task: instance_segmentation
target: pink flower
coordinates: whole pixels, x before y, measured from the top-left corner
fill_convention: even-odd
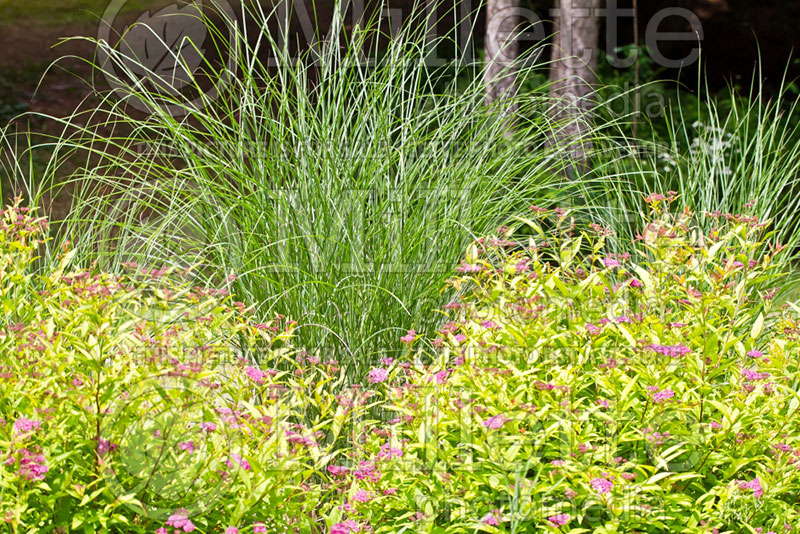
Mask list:
[[[488,320],[490,321],[485,321],[480,324],[485,328],[490,329],[498,329],[500,328],[494,321]]]
[[[212,432],[216,430],[217,429],[217,425],[215,423],[211,422],[201,422],[199,425],[200,429],[205,431],[208,432]]]
[[[380,471],[376,470],[375,464],[363,461],[359,463],[358,469],[353,472],[354,476],[359,480],[363,480],[368,479],[374,482],[378,481],[380,479],[381,475]]]
[[[168,532],[166,528],[164,527],[159,527],[155,532],[155,534],[168,534]]]
[[[79,378],[77,377],[72,379],[72,385],[75,387],[79,387],[83,385],[83,381]]]
[[[615,259],[610,257],[605,257],[607,258],[603,258],[602,262],[606,268],[613,268],[618,267],[621,265],[619,261]]]
[[[195,448],[193,441],[188,441],[184,442],[181,442],[177,443],[177,447],[182,450],[189,452],[190,454],[194,452]]]
[[[117,444],[112,443],[111,441],[106,439],[100,438],[97,445],[97,450],[98,454],[102,456],[109,452],[114,452],[118,448]]]
[[[177,529],[181,529],[185,532],[191,532],[196,528],[193,524],[188,518],[186,510],[178,510],[171,515],[166,522],[166,526],[171,526]]]
[[[384,489],[384,494],[387,495],[395,495],[397,492],[397,488],[389,488],[385,490]]]
[[[483,270],[483,266],[476,264],[471,264],[465,263],[455,268],[459,272],[466,273],[475,272],[479,272]]]
[[[598,478],[591,479],[590,483],[594,490],[601,495],[609,493],[613,490],[614,483],[604,478]]]
[[[414,330],[408,330],[406,335],[400,338],[401,342],[406,343],[412,343],[415,341],[416,337],[416,331]]]
[[[49,469],[46,463],[45,457],[41,453],[35,454],[25,448],[20,450],[19,466],[18,475],[26,480],[35,481],[43,480]]]
[[[498,526],[500,523],[500,510],[496,509],[489,513],[485,515],[482,519],[482,523],[492,526]]]
[[[588,323],[584,326],[589,334],[594,336],[600,334],[602,330],[598,327],[592,323]]]
[[[364,490],[357,490],[354,495],[353,499],[358,502],[365,503],[372,500],[372,495]]]
[[[378,459],[389,459],[402,457],[404,453],[402,449],[394,448],[390,446],[392,445],[388,442],[381,446],[381,450],[378,454]]]
[[[506,419],[502,414],[498,414],[483,421],[483,426],[490,429],[499,429],[510,419]]]
[[[383,368],[375,368],[370,371],[369,372],[367,377],[369,382],[374,383],[382,383],[388,379],[388,371]]]
[[[253,529],[253,533],[256,534],[265,534],[267,533],[267,529],[265,524],[263,523],[254,523]]]
[[[564,493],[565,493],[565,495],[568,499],[572,499],[577,496],[577,492],[571,489],[572,488],[567,488]]]
[[[643,286],[643,284],[639,279],[635,278],[631,278],[630,281],[630,286],[638,288]]]
[[[663,194],[656,193],[652,193],[647,196],[644,199],[646,203],[651,204],[663,201],[667,199]]]
[[[346,520],[346,521],[334,524],[330,530],[330,534],[349,534],[352,532],[361,532],[361,527],[357,522],[353,520]]]
[[[19,434],[23,434],[31,432],[38,430],[41,426],[41,421],[33,420],[28,419],[23,416],[18,417],[14,424],[14,428],[15,432]]]
[[[226,465],[230,468],[234,467],[232,460],[239,464],[240,468],[241,467],[246,471],[251,469],[249,462],[237,453],[230,453],[230,459],[226,460]]]
[[[665,345],[651,344],[646,347],[660,354],[674,358],[685,355],[691,352],[690,348],[682,344],[674,345]]]
[[[337,477],[343,477],[349,472],[349,468],[342,466],[332,465],[327,466],[327,470],[332,476]]]
[[[224,534],[239,534],[239,530],[238,528],[233,526],[230,526],[225,529]]]
[[[766,372],[762,373],[749,369],[742,369],[741,373],[743,377],[744,377],[746,381],[757,381],[764,380],[769,378],[770,374]]]
[[[654,403],[660,404],[674,397],[674,392],[670,389],[666,389],[664,390],[655,392],[652,397]]]
[[[381,364],[386,367],[390,367],[394,361],[393,358],[382,358],[381,360]]]
[[[548,520],[549,522],[557,526],[562,526],[567,524],[570,520],[570,516],[567,514],[559,514],[549,517]]]
[[[435,379],[437,384],[444,384],[447,380],[448,374],[449,374],[447,370],[442,370],[444,371],[440,371],[435,374]]]
[[[752,481],[746,482],[742,482],[738,485],[740,489],[749,489],[753,491],[754,497],[758,499],[762,497],[764,493],[763,487],[761,485],[759,477],[755,477]]]
[[[758,350],[754,349],[747,352],[747,356],[748,356],[755,359],[763,357],[763,353]]]
[[[268,374],[260,369],[248,365],[245,369],[245,374],[254,382],[258,384],[263,384]]]

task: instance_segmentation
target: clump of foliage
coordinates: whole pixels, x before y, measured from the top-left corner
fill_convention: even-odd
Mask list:
[[[44,221],[16,205],[3,212],[0,228],[0,286],[5,314],[13,319],[0,331],[0,411],[2,515],[13,531],[48,530],[96,532],[323,532],[334,534],[361,532],[791,532],[798,520],[800,440],[798,436],[798,320],[793,306],[773,310],[774,287],[782,273],[765,223],[753,216],[669,210],[674,196],[649,195],[650,220],[627,252],[608,254],[609,230],[596,225],[580,233],[566,211],[533,208],[534,217],[519,222],[534,233],[523,241],[513,226],[472,244],[449,285],[460,296],[443,310],[448,316],[428,351],[414,330],[400,338],[401,352],[368,371],[365,384],[351,384],[337,362],[290,348],[293,323],[279,316],[267,324],[254,324],[244,303],[231,302],[225,291],[193,288],[173,272],[131,269],[124,277],[91,271],[67,272],[68,251],[44,273],[32,269]],[[715,221],[710,231],[703,232],[700,218]]]
[[[67,272],[64,268],[74,250],[67,250],[42,273],[34,268],[46,221],[17,204],[0,213],[0,304],[8,321],[0,329],[0,483],[1,491],[0,518],[11,532],[165,532],[168,527],[209,532],[235,525],[254,525],[255,532],[293,517],[293,506],[303,511],[316,502],[315,491],[302,491],[298,485],[313,472],[324,449],[307,446],[315,431],[302,425],[308,416],[320,421],[342,419],[334,401],[334,388],[322,389],[319,375],[336,375],[333,361],[297,375],[288,339],[294,324],[280,316],[266,323],[253,323],[243,303],[229,301],[226,290],[193,288],[175,272],[129,267],[130,273],[121,277],[91,270]],[[308,384],[315,384],[315,415],[306,411]],[[263,368],[248,364],[255,359],[262,361]]]
[[[538,217],[525,222],[538,234],[523,246],[508,237],[508,227],[474,245],[451,283],[463,296],[448,307],[452,316],[433,343],[441,347],[439,364],[423,371],[395,364],[387,369],[386,408],[396,414],[390,425],[376,429],[368,445],[375,459],[402,447],[401,468],[387,469],[379,483],[359,484],[377,498],[375,504],[357,505],[354,517],[376,526],[392,524],[384,531],[485,532],[790,532],[800,517],[796,505],[799,488],[797,320],[791,312],[770,309],[779,268],[765,244],[767,226],[752,215],[671,213],[666,208],[675,196],[650,195],[651,219],[627,253],[606,254],[607,229],[594,225],[589,232],[577,233],[566,212],[534,209]],[[700,231],[700,217],[717,222],[709,233]]]

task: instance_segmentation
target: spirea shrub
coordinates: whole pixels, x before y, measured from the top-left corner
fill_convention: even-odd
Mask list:
[[[332,444],[321,443],[314,424],[325,428],[330,439],[334,425],[345,418],[330,378],[338,375],[335,361],[299,368],[288,340],[294,324],[281,316],[265,323],[254,322],[243,303],[231,302],[224,289],[191,288],[184,273],[143,269],[130,264],[128,274],[120,277],[91,270],[71,272],[66,269],[73,251],[65,250],[49,268],[34,265],[45,222],[17,204],[0,213],[0,293],[4,323],[0,327],[0,530],[4,532],[221,532],[232,527],[255,532],[312,521],[320,487],[304,485]]]
[[[447,307],[449,318],[432,344],[439,347],[437,364],[422,371],[394,361],[381,384],[392,419],[372,433],[367,454],[379,462],[392,462],[378,482],[354,481],[376,499],[365,504],[350,501],[360,519],[381,531],[477,532],[795,532],[799,523],[800,441],[798,437],[798,323],[791,308],[775,311],[771,305],[781,271],[772,259],[781,246],[769,246],[766,225],[749,215],[668,213],[673,196],[649,195],[651,218],[627,253],[606,253],[607,230],[594,224],[584,233],[573,227],[566,211],[533,209],[534,217],[524,222],[535,234],[523,245],[509,238],[512,228],[474,243],[450,284],[461,296]]]
[[[627,253],[607,253],[608,232],[596,224],[581,232],[564,211],[533,208],[533,216],[472,244],[448,285],[459,297],[446,306],[438,338],[424,340],[412,329],[359,381],[342,373],[337,362],[291,347],[292,322],[280,316],[260,325],[222,290],[192,288],[184,274],[132,267],[124,277],[90,271],[67,272],[69,250],[50,268],[32,269],[44,222],[17,206],[4,211],[0,228],[0,290],[7,323],[1,332],[0,409],[2,515],[12,532],[319,532],[328,534],[418,532],[793,532],[797,530],[800,453],[798,434],[798,320],[793,306],[776,309],[772,302],[781,274],[766,225],[752,216],[668,210],[675,196],[650,195],[648,222]],[[520,240],[523,226],[533,235]]]

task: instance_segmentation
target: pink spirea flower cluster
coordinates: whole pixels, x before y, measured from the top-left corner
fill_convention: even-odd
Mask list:
[[[236,465],[232,462],[236,462],[240,467],[246,471],[251,469],[249,462],[240,455],[236,453],[231,453],[229,458],[226,462],[227,467],[232,468]]]
[[[332,476],[337,477],[342,477],[347,475],[349,471],[349,468],[344,466],[330,465],[327,468],[327,470]]]
[[[593,489],[598,493],[602,495],[610,493],[613,489],[614,485],[609,479],[603,478],[598,477],[591,480],[590,483]]]
[[[180,449],[189,453],[193,453],[195,449],[195,445],[193,441],[188,441],[184,442],[181,442],[177,443],[177,447]]]
[[[375,464],[369,462],[363,461],[359,463],[359,464],[357,469],[353,472],[354,477],[359,480],[369,480],[373,482],[377,482],[381,476],[381,472],[377,470]]]
[[[406,335],[405,335],[400,338],[401,342],[406,343],[412,343],[415,341],[416,337],[416,331],[414,330],[408,330]]]
[[[208,432],[212,432],[216,430],[217,429],[217,425],[215,423],[211,422],[202,422],[199,424],[199,428],[203,431]]]
[[[666,389],[658,391],[654,391],[652,397],[653,402],[657,404],[663,403],[673,398],[675,394],[673,390],[669,389]]]
[[[117,444],[113,443],[109,440],[100,438],[97,445],[97,452],[101,457],[109,452],[113,452],[117,450],[118,446]]]
[[[509,419],[505,418],[502,414],[498,414],[487,419],[483,421],[483,426],[490,429],[498,429],[502,427]]]
[[[456,271],[463,273],[474,273],[479,272],[483,270],[483,266],[476,264],[463,263],[463,264],[456,267]]]
[[[194,525],[188,517],[188,512],[185,510],[178,510],[171,515],[166,522],[166,525],[182,530],[185,532],[190,532],[194,531],[196,527]]]
[[[373,495],[365,490],[361,489],[354,492],[353,499],[357,502],[364,503],[368,502],[373,499]]]
[[[741,489],[747,489],[752,490],[754,498],[760,498],[764,495],[764,491],[759,478],[755,477],[753,480],[749,481],[741,482],[738,487]]]
[[[562,526],[567,524],[570,520],[570,516],[567,514],[558,514],[548,518],[549,522],[556,526]]]
[[[488,513],[482,518],[482,522],[487,525],[494,526],[499,526],[501,519],[500,510],[495,509]]]
[[[14,424],[14,429],[17,434],[24,434],[37,431],[41,426],[41,421],[34,420],[28,419],[23,416],[18,417]]]
[[[49,469],[46,464],[46,460],[43,454],[39,453],[32,453],[28,448],[23,448],[18,451],[19,464],[18,475],[23,478],[30,481],[42,481]],[[13,464],[15,459],[11,455],[5,463]]]
[[[277,373],[274,371],[265,371],[248,365],[245,369],[245,374],[254,382],[260,385],[264,383],[264,382],[268,376],[273,376]]]
[[[743,378],[748,381],[758,381],[765,380],[770,377],[770,373],[766,372],[761,373],[754,370],[744,368],[741,372]]]
[[[443,370],[438,372],[433,376],[433,378],[437,384],[441,385],[446,383],[448,378],[449,372],[448,370]]]
[[[367,379],[368,377],[369,382],[374,383],[380,383],[385,382],[388,378],[388,371],[383,368],[374,368],[368,372]]]
[[[360,525],[354,520],[348,520],[332,525],[330,530],[330,534],[349,534],[352,532],[359,532],[362,530]]]
[[[676,357],[683,356],[691,352],[691,349],[685,345],[681,344],[673,345],[667,345],[651,344],[646,347],[659,354],[675,358]]]
[[[387,442],[382,445],[379,453],[378,454],[378,458],[382,460],[402,457],[404,453],[402,449],[391,447],[391,444]]]

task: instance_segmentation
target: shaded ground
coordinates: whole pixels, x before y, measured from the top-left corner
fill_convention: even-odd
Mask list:
[[[56,26],[32,23],[0,24],[0,71],[4,72],[0,86],[0,122],[4,123],[21,112],[31,112],[65,117],[82,104],[91,106],[91,102],[85,102],[91,92],[86,80],[91,80],[91,70],[86,63],[74,59],[66,60],[54,66],[50,65],[61,55],[77,55],[83,57],[91,57],[92,50],[88,43],[70,42],[54,47],[65,36],[90,35],[94,25],[84,22],[77,22],[72,24]],[[56,220],[65,217],[69,204],[68,195],[60,195],[49,209],[51,217]],[[57,131],[57,124],[32,116],[27,120],[34,131],[52,134]],[[14,195],[8,179],[0,172],[3,188],[4,202]]]

